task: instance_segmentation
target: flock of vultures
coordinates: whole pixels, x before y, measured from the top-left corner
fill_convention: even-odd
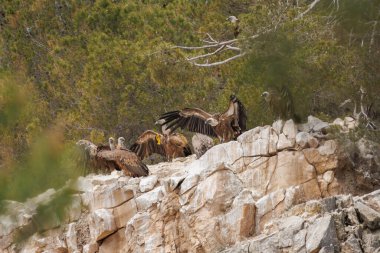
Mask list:
[[[246,131],[246,124],[247,118],[244,106],[235,95],[231,95],[228,108],[224,113],[211,114],[197,108],[187,108],[162,114],[155,124],[161,125],[162,133],[158,133],[152,130],[148,130],[141,134],[129,149],[126,146],[124,137],[119,137],[116,144],[114,138],[109,138],[109,144],[97,146],[88,140],[81,140],[76,143],[84,151],[86,164],[93,169],[105,171],[122,170],[125,175],[135,177],[146,176],[150,173],[147,167],[141,160],[155,153],[163,156],[169,161],[178,157],[184,157],[192,154],[187,138],[182,134],[174,132],[178,128],[218,138],[221,143],[236,139],[242,132]]]

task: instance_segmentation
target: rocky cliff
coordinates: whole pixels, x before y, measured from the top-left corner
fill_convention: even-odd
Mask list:
[[[91,175],[79,178],[75,185],[74,201],[68,209],[65,224],[54,222],[41,234],[35,234],[17,249],[13,236],[18,229],[30,223],[38,203],[47,202],[56,192],[50,190],[25,203],[9,202],[9,213],[0,218],[0,252],[174,252],[380,252],[380,222],[379,145],[366,141],[359,142],[356,156],[348,153],[340,147],[337,141],[323,134],[325,129],[331,125],[310,116],[307,124],[297,126],[290,120],[285,122],[277,121],[271,126],[258,127],[246,132],[235,141],[214,146],[197,160],[195,156],[150,166],[150,176],[142,178],[128,178],[116,171],[108,175]],[[356,126],[349,119],[334,122],[344,132]],[[358,160],[362,166],[358,170]]]

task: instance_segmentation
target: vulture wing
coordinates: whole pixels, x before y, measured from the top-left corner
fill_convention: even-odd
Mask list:
[[[166,155],[163,146],[158,144],[157,141],[157,136],[162,139],[163,137],[162,135],[151,130],[148,130],[139,136],[135,142],[130,148],[131,151],[137,154],[138,157],[142,160],[147,157],[148,157],[154,153],[156,153],[164,156]]]
[[[238,109],[238,122],[242,132],[243,132],[247,130],[246,121],[247,123],[247,117],[246,110],[244,106],[241,102],[240,100],[236,99],[236,101]]]
[[[115,165],[116,169],[121,170],[127,175],[132,177],[147,176],[149,173],[147,166],[140,160],[136,154],[128,150],[124,149],[120,149],[118,150],[105,150],[98,152],[97,156],[98,160],[104,161],[111,162]]]
[[[212,118],[212,115],[200,109],[196,108],[186,108],[179,111],[174,111],[168,112],[162,115],[159,120],[164,120],[165,122],[166,128],[171,130],[172,132],[179,127],[183,129],[186,129],[193,132],[196,132],[214,137],[216,137],[216,134],[213,129],[211,125],[205,123],[207,119]]]
[[[241,129],[234,129],[240,131],[238,132],[242,132],[246,131],[246,123],[247,119],[246,110],[244,106],[239,99],[234,96],[231,96],[230,103],[228,108],[227,111],[222,114],[222,117],[225,117],[236,116],[237,122],[232,122],[232,127],[234,128],[238,126]]]

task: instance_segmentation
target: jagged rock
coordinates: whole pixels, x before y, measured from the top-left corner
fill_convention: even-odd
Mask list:
[[[259,221],[257,225],[258,225],[260,231],[264,226],[267,221],[268,223],[268,217],[272,217],[284,210],[284,205],[282,204],[284,200],[285,196],[285,190],[279,190],[275,192],[273,192],[263,197],[256,202],[256,220]]]
[[[126,244],[125,229],[126,228],[123,228],[118,230],[118,231],[104,239],[104,240],[99,247],[99,253],[110,253],[108,252],[117,253],[121,253],[125,252],[124,249],[124,245]]]
[[[196,186],[199,181],[200,176],[196,174],[194,175],[190,175],[185,178],[181,185],[180,193],[181,195],[183,194],[194,187],[195,186]]]
[[[350,225],[358,225],[359,223],[358,217],[356,211],[354,207],[350,207],[346,209],[347,221],[348,221]]]
[[[301,148],[309,148],[307,147],[313,148],[317,148],[319,144],[319,141],[314,137],[310,134],[306,132],[299,132],[296,136],[296,144]]]
[[[359,240],[353,235],[350,235],[346,241],[342,244],[341,248],[342,252],[349,253],[359,253],[363,252],[361,248]]]
[[[267,126],[266,127],[260,128],[256,128],[248,131],[244,133],[238,137],[238,142],[242,143],[242,147],[244,156],[257,156],[264,155],[264,156],[269,154],[270,134],[271,127]]]
[[[286,149],[291,148],[294,146],[295,140],[288,139],[285,135],[286,134],[282,133],[279,136],[279,137],[277,145],[277,150],[281,151],[282,150]]]
[[[99,252],[99,247],[98,243],[90,243],[92,244],[87,244],[83,246],[83,250],[82,253],[95,253]]]
[[[329,124],[325,122],[321,122],[317,124],[312,128],[313,133],[314,132],[321,132],[326,129],[329,128]]]
[[[279,229],[280,229],[279,236],[279,247],[282,248],[292,247],[293,245],[293,238],[295,238],[295,234],[296,234],[302,229],[304,221],[304,219],[300,217],[295,216],[291,216],[280,220]],[[297,240],[299,239],[298,237]],[[299,243],[301,242],[296,242]]]
[[[327,246],[325,246],[320,249],[318,253],[334,253],[337,251],[333,248],[335,247],[331,245]]]
[[[158,181],[158,179],[157,175],[150,175],[150,176],[142,178],[139,184],[139,188],[141,192],[146,192],[152,190]]]
[[[280,120],[275,121],[272,125],[272,127],[276,132],[279,135],[282,131],[284,125],[284,121],[280,119]]]
[[[237,241],[239,241],[247,237],[253,233],[255,226],[255,205],[251,204],[243,204],[234,208],[221,218],[219,222],[221,230],[221,236],[229,245],[233,245]]]
[[[361,220],[363,220],[365,226],[366,226],[373,230],[380,228],[380,213],[371,208],[359,201],[358,200],[355,204],[355,208],[357,211]]]
[[[147,193],[143,194],[137,198],[136,199],[137,210],[145,210],[152,206],[152,205],[156,203],[161,199],[163,195],[162,191],[162,187],[158,187],[153,190]]]
[[[98,241],[106,237],[116,231],[117,229],[114,218],[112,210],[106,209],[97,209],[92,213],[91,217],[90,228],[90,232],[93,239],[94,237],[96,241]]]
[[[296,139],[296,144],[302,148],[304,148],[308,147],[308,143],[310,134],[306,132],[299,132],[298,134],[297,132]]]
[[[136,201],[133,199],[132,199],[127,202],[117,207],[115,207],[113,213],[116,226],[118,229],[126,226],[127,222],[137,213],[137,208]]]
[[[109,184],[103,185],[98,185],[91,191],[86,192],[82,195],[82,199],[84,204],[90,207],[91,210],[94,210],[102,208],[111,208],[119,205],[127,201],[132,198],[133,198],[134,194],[133,190],[127,187],[120,187],[117,182],[110,185]]]
[[[298,232],[298,233],[294,235],[293,240],[293,246],[292,248],[294,252],[299,252],[303,249],[305,248],[306,242],[307,229],[303,229]]]
[[[317,149],[313,148],[304,149],[303,152],[308,162],[313,165],[316,169],[318,174],[323,174],[324,172],[338,168],[339,163],[338,165],[339,160],[337,155],[336,153],[336,149],[337,147],[335,141],[331,140],[325,142],[322,146],[318,147]]]
[[[272,127],[270,130],[269,143],[269,147],[268,149],[269,155],[273,155],[273,154],[277,153],[277,146],[279,138],[277,133],[276,132]]]
[[[254,206],[255,202],[252,195],[252,192],[248,190],[242,190],[239,194],[239,195],[234,198],[232,205],[233,208],[245,204],[252,204]]]
[[[221,164],[221,157],[223,157],[223,162],[227,164],[233,164],[243,156],[243,152],[242,145],[237,141],[230,141],[230,142],[217,145],[208,150],[203,156],[191,163],[187,169],[192,174],[199,174],[203,171],[208,169],[212,169]],[[243,133],[246,134],[247,132]]]
[[[70,223],[68,226],[67,232],[66,235],[66,241],[67,247],[70,252],[74,252],[74,251],[78,250],[77,241],[77,237],[75,227],[75,223]]]
[[[364,252],[368,253],[373,252],[379,252],[380,248],[380,230],[379,230],[372,232],[368,231],[370,230],[365,230],[363,233],[362,239]]]
[[[334,222],[331,215],[329,215],[318,219],[308,228],[306,242],[306,246],[307,252],[313,253],[317,252],[324,247],[333,246],[337,245],[338,240],[336,234]]]
[[[333,181],[334,177],[334,172],[330,170],[331,171],[326,171],[323,175],[323,180],[328,184],[329,184]]]
[[[310,135],[309,134],[308,142],[308,146],[311,148],[317,148],[319,145],[319,143],[318,139]]]
[[[282,131],[287,138],[287,139],[291,140],[295,140],[297,133],[297,128],[293,120],[291,119],[289,120],[287,120],[284,125]]]
[[[249,164],[247,166],[244,171],[243,171],[237,175],[242,182],[243,183],[243,187],[251,191],[254,198],[256,199],[260,198],[265,195],[267,191],[267,187],[270,182],[272,174],[276,168],[278,158],[276,155],[271,157],[259,157],[254,160]]]
[[[199,183],[192,197],[192,199],[188,205],[184,206],[184,210],[188,213],[194,213],[207,204],[210,212],[217,214],[227,209],[227,207],[231,205],[234,197],[243,189],[241,183],[232,171],[220,169],[214,173],[209,176]]]
[[[289,151],[285,151],[279,153],[276,167],[272,175],[269,183],[267,187],[267,193],[275,191],[279,189],[285,189],[289,187],[302,184],[316,177],[315,171],[313,166],[309,165],[302,154],[298,152]]]
[[[214,145],[213,140],[213,139],[207,136],[202,134],[196,133],[192,138],[192,144],[195,153],[198,158],[200,157],[208,150]]]

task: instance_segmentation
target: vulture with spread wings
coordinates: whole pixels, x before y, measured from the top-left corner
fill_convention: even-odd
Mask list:
[[[152,130],[148,130],[141,134],[138,138],[134,144],[130,148],[130,150],[136,153],[142,161],[145,157],[148,157],[154,153],[159,154],[166,157],[167,160],[170,161],[175,158],[180,157],[185,157],[192,154],[192,152],[185,136],[181,134],[177,133],[170,133],[170,131],[163,131],[163,135]]]
[[[246,130],[246,119],[247,121],[246,111],[242,103],[233,95],[231,95],[228,109],[223,113],[211,114],[197,108],[186,108],[182,110],[168,112],[162,115],[158,121],[161,125],[165,125],[167,129],[173,132],[175,129],[180,128],[214,137],[218,137],[221,142],[226,142],[234,139],[244,131]]]
[[[122,147],[122,142],[124,138],[119,138],[119,144],[117,148],[114,147],[113,138],[110,138],[110,146],[104,145],[97,146],[91,142],[86,140],[81,140],[76,143],[84,152],[86,159],[86,165],[99,171],[103,171],[122,170],[125,175],[133,177],[147,176],[149,173],[147,166],[142,162],[136,154]]]

